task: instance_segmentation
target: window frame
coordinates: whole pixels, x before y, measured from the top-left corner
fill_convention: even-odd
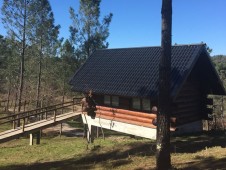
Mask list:
[[[143,111],[147,111],[150,112],[151,110],[151,100],[148,98],[143,98],[142,101],[142,109]],[[147,110],[147,108],[148,108],[148,109]]]
[[[141,99],[137,97],[133,97],[135,98],[132,98],[132,108],[136,110],[141,110]],[[136,108],[134,104],[136,103],[137,104],[140,106],[137,107]],[[136,98],[136,102],[135,101]],[[140,104],[138,104],[138,103],[139,103]]]
[[[111,96],[109,95],[104,95],[104,104],[108,106],[111,106]],[[108,101],[108,99],[109,99],[109,100]]]
[[[119,107],[119,96],[111,96],[111,106],[114,107]],[[116,99],[116,100],[115,101],[115,99]]]

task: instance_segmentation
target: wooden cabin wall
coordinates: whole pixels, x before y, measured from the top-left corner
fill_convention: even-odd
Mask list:
[[[182,88],[179,94],[173,104],[172,113],[172,117],[176,117],[176,126],[188,123],[193,121],[200,120],[202,117],[201,111],[202,109],[201,103],[202,99],[202,95],[200,89],[200,83],[198,82],[186,82]]]
[[[210,92],[208,86],[210,82],[208,80],[205,76],[208,76],[204,68],[205,64],[203,64],[205,58],[201,55],[186,81],[180,91],[176,99],[173,103],[172,114],[172,116],[177,118],[176,121],[176,125],[180,125],[204,119],[206,119],[208,114],[206,107],[207,107],[207,96]]]

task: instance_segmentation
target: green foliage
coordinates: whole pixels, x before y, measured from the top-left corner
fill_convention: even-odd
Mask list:
[[[8,89],[5,87],[14,86],[12,87],[17,87],[18,76],[19,72],[19,59],[18,48],[15,43],[10,43],[12,42],[11,39],[6,38],[2,36],[0,38],[0,81],[2,86],[3,86],[1,89],[2,92],[6,91]],[[7,86],[4,86],[5,84]]]
[[[58,56],[59,48],[62,41],[58,39],[58,37],[60,26],[54,24],[54,16],[48,0],[42,0],[38,1],[32,0],[5,0],[2,7],[3,24],[7,30],[7,37],[0,36],[1,45],[0,43],[1,54],[0,55],[1,71],[0,75],[1,79],[1,85],[5,88],[1,92],[6,94],[6,90],[11,89],[14,91],[10,95],[11,100],[16,98],[17,89],[19,88],[19,78],[21,74],[21,63],[23,58],[24,69],[23,76],[23,85],[24,91],[22,95],[22,100],[32,100],[45,98],[50,100],[55,97],[62,94],[61,92],[63,83],[56,83],[59,82],[63,82],[62,76],[63,74],[61,67],[62,60]],[[74,65],[74,63],[70,63],[70,65]]]
[[[70,26],[71,35],[70,39],[63,40],[58,37],[60,25],[55,25],[54,16],[50,4],[48,0],[4,0],[2,8],[1,7],[3,25],[7,29],[7,33],[6,37],[0,36],[0,90],[1,88],[0,94],[5,96],[1,98],[5,100],[8,98],[11,100],[40,100],[45,99],[50,102],[55,98],[65,100],[60,96],[72,96],[71,88],[68,82],[74,73],[91,53],[96,49],[101,48],[107,48],[108,44],[106,40],[109,35],[109,26],[112,18],[112,14],[103,17],[102,21],[99,20],[100,14],[100,0],[90,1],[92,0],[81,0],[78,15],[71,7],[70,12],[73,24]]]
[[[211,58],[216,69],[224,85],[225,88],[226,86],[226,56],[224,55],[218,55],[211,57]]]
[[[72,7],[69,10],[72,21],[72,25],[70,26],[71,38],[72,41],[75,45],[77,54],[81,60],[85,60],[94,50],[102,48],[107,48],[108,46],[108,42],[106,41],[109,35],[109,26],[112,19],[113,14],[111,13],[103,18],[102,22],[101,23],[99,19],[100,15],[100,6],[101,0],[80,0],[80,6],[77,15]]]

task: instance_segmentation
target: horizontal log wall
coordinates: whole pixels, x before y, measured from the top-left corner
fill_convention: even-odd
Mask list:
[[[149,114],[141,112],[127,110],[121,109],[112,108],[108,107],[101,106],[97,106],[96,116],[97,118],[99,117],[107,119],[120,121],[122,122],[129,123],[133,124],[148,127],[155,128],[157,127],[153,125],[153,119],[157,118],[155,114]]]
[[[175,101],[173,104],[174,106],[172,109],[172,116],[177,118],[176,125],[176,126],[188,123],[193,121],[200,120],[202,119],[202,115],[201,111],[202,105],[202,95],[200,89],[200,84],[197,82],[186,82],[180,91],[180,92]]]

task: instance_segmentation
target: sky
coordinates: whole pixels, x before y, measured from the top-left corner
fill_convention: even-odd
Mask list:
[[[161,46],[161,0],[102,0],[101,5],[101,19],[106,15],[113,12],[113,18],[109,29],[110,35],[108,38],[109,48],[142,47],[145,46]],[[226,55],[226,0],[173,0],[172,31],[172,44],[195,44],[203,42],[207,44],[213,51],[210,55],[219,55],[221,54]],[[49,0],[55,17],[55,24],[61,24],[60,37],[64,37],[65,40],[70,37],[69,28],[71,22],[69,12],[69,6],[73,7],[77,13],[79,6],[79,0]],[[0,34],[4,35],[5,31],[1,23],[0,28]],[[0,0],[0,5],[2,6],[2,0]]]

